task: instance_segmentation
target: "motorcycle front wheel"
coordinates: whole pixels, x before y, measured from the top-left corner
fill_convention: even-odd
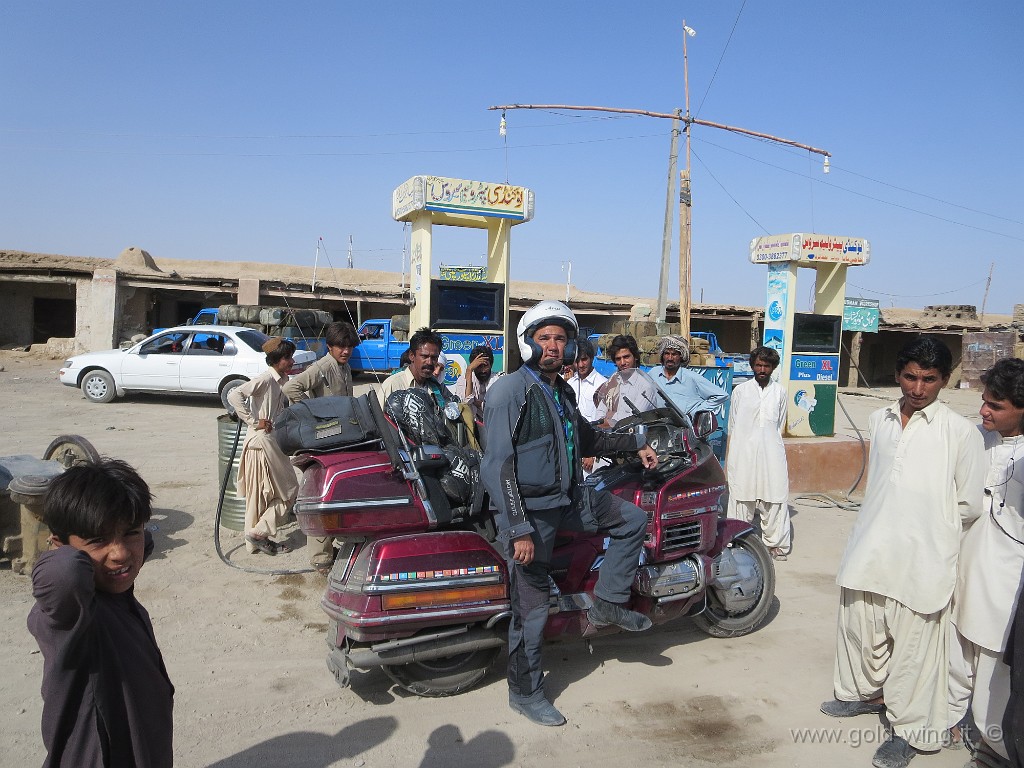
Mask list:
[[[714,637],[725,638],[742,636],[754,631],[766,620],[775,592],[775,576],[774,563],[767,549],[755,533],[733,541],[734,557],[749,558],[761,576],[760,593],[751,607],[742,612],[728,612],[714,588],[709,587],[707,594],[707,605],[703,612],[693,617],[693,621],[702,631]]]
[[[397,665],[386,665],[382,669],[397,685],[421,697],[441,697],[455,695],[470,689],[484,677],[500,651],[501,647],[492,647],[467,652],[446,657]]]

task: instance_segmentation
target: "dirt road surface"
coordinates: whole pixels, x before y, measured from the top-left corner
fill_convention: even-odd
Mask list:
[[[684,619],[638,635],[599,639],[590,653],[583,641],[547,646],[547,692],[570,721],[561,729],[538,728],[508,709],[503,654],[482,684],[465,695],[444,699],[421,699],[398,690],[382,672],[354,673],[351,689],[339,689],[325,667],[325,617],[318,606],[325,580],[315,574],[269,576],[248,574],[225,566],[214,553],[212,529],[218,491],[216,417],[223,412],[218,401],[141,395],[98,406],[56,380],[59,362],[10,352],[0,353],[4,413],[0,423],[0,456],[26,454],[39,458],[54,436],[81,433],[103,454],[128,460],[141,472],[155,493],[154,535],[158,549],[137,580],[137,594],[150,613],[175,688],[175,764],[181,768],[215,768],[365,766],[369,768],[628,765],[679,766],[867,766],[883,732],[879,718],[868,716],[838,722],[818,712],[820,701],[830,698],[837,596],[834,575],[855,512],[798,505],[794,510],[795,549],[788,562],[778,563],[777,604],[768,624],[749,636],[727,640],[709,639]],[[0,570],[0,764],[11,766],[38,765],[44,759],[39,732],[42,659],[24,624],[32,603],[29,579]],[[309,561],[304,550],[275,558],[244,556],[239,535],[225,530],[224,547],[235,561],[265,567],[303,567]],[[867,414],[895,397],[895,388],[843,397],[855,421],[866,426]],[[964,751],[945,751],[916,758],[917,768],[958,768],[968,759]],[[945,391],[942,398],[964,414],[974,415],[980,398],[976,392]],[[302,533],[292,528],[290,542],[303,543]]]

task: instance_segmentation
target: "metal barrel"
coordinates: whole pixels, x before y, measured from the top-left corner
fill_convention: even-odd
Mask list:
[[[245,498],[238,493],[237,488],[238,472],[246,429],[244,423],[238,437],[238,442],[225,492],[221,517],[221,526],[234,531],[245,531]],[[219,492],[234,447],[238,422],[227,413],[217,417],[218,427],[218,465],[217,488]]]

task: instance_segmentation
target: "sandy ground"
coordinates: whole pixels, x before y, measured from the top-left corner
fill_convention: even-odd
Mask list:
[[[548,692],[570,721],[560,730],[536,727],[507,708],[502,655],[480,687],[450,699],[421,699],[394,688],[382,672],[355,673],[351,689],[339,689],[325,667],[325,618],[318,605],[325,581],[315,574],[269,576],[248,574],[225,566],[214,552],[212,530],[217,492],[216,400],[140,396],[96,406],[55,379],[61,361],[40,360],[23,353],[0,353],[0,388],[6,408],[0,426],[0,456],[23,454],[40,457],[54,435],[78,432],[102,453],[128,460],[138,468],[155,492],[154,534],[158,550],[137,581],[137,594],[150,611],[175,692],[175,764],[181,767],[319,766],[564,766],[603,765],[868,766],[881,734],[881,722],[873,716],[838,722],[818,713],[819,702],[830,697],[837,593],[833,576],[855,514],[847,510],[795,507],[795,553],[778,567],[777,605],[768,624],[748,637],[722,641],[704,636],[684,619],[638,636],[616,636],[595,642],[591,653],[582,641],[547,647]],[[39,733],[42,659],[24,623],[32,603],[29,580],[7,570],[0,579],[0,741],[4,766],[38,765],[44,758]],[[894,389],[843,396],[855,421],[865,425],[868,413],[894,397]],[[976,392],[946,391],[942,398],[964,414],[974,415],[980,398]],[[944,768],[965,763],[963,751],[920,756],[914,766]],[[271,559],[241,554],[238,535],[225,531],[225,548],[235,560],[267,567]],[[302,567],[308,562],[305,551],[272,560],[274,567]],[[802,729],[820,729],[813,744]],[[292,543],[302,542],[301,532],[291,531]]]

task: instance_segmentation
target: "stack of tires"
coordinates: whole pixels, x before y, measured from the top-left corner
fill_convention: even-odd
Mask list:
[[[646,366],[653,366],[661,364],[656,350],[662,335],[658,333],[658,323],[651,321],[619,321],[613,325],[614,333],[603,334],[599,337],[598,344],[601,350],[607,355],[607,351],[616,335],[628,335],[633,337],[636,341],[640,351],[640,364]],[[678,334],[680,330],[679,323],[667,324],[667,334]]]
[[[409,315],[396,315],[391,317],[391,331],[397,341],[408,341],[410,333]]]
[[[271,307],[256,305],[221,305],[218,312],[220,323],[228,325],[240,325],[260,330],[272,335],[282,336],[286,338],[323,337],[325,330],[325,326],[334,320],[330,312],[316,309],[294,309],[287,307]]]

